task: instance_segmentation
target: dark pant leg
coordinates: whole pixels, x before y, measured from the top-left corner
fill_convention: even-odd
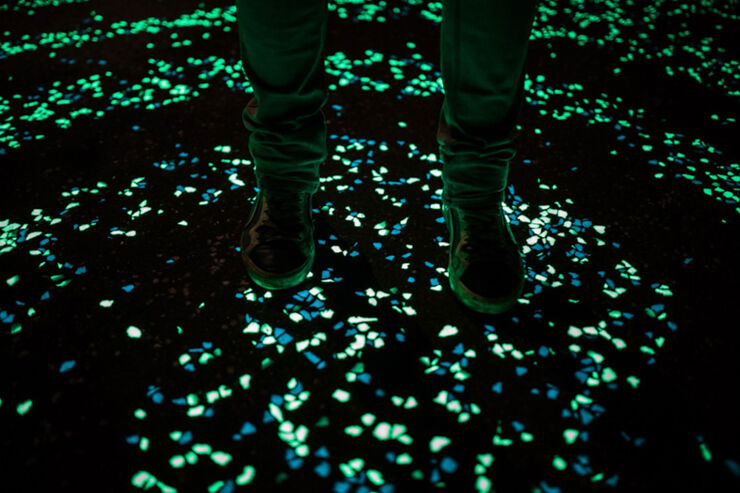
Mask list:
[[[255,175],[258,187],[273,190],[317,192],[319,185],[319,165],[327,158],[325,117],[322,109],[329,97],[324,77],[324,44],[328,14],[327,0],[236,0],[241,57],[244,70],[255,92],[242,113],[243,124],[250,130],[249,147],[255,166]]]
[[[437,139],[443,164],[443,202],[452,205],[482,203],[500,199],[507,182],[509,161],[515,156],[513,134],[523,98],[524,69],[536,0],[444,0],[441,33],[441,66],[445,97],[439,116]]]

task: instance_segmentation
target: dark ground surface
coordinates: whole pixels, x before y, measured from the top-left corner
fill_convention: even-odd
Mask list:
[[[477,491],[562,491],[734,491],[740,484],[738,420],[738,248],[740,157],[738,150],[738,4],[722,1],[691,8],[666,0],[641,9],[622,2],[542,2],[529,53],[527,97],[510,177],[507,213],[524,254],[529,276],[522,303],[506,315],[484,316],[467,311],[446,284],[447,233],[441,217],[435,129],[442,93],[439,84],[439,5],[392,1],[385,5],[341,3],[332,9],[326,45],[328,82],[335,85],[326,108],[330,158],[322,167],[323,187],[314,200],[318,244],[313,276],[297,289],[271,294],[250,282],[239,260],[238,239],[255,191],[246,133],[238,117],[250,87],[239,71],[233,7],[222,2],[199,3],[132,0],[69,3],[25,2],[0,7],[0,179],[3,184],[0,307],[2,322],[0,401],[3,491],[123,491],[140,488],[167,491]],[[362,62],[368,49],[384,55],[378,63],[340,66],[337,51]],[[303,405],[290,404],[302,390]],[[381,437],[388,422],[392,439]],[[393,79],[395,65],[405,77]]]

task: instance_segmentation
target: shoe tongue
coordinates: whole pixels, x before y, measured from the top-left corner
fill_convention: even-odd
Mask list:
[[[481,243],[500,244],[503,240],[503,235],[506,233],[503,225],[503,212],[501,208],[496,206],[490,207],[486,207],[473,209],[467,208],[463,210],[463,227],[473,243]]]
[[[304,197],[304,193],[287,191],[265,191],[264,195],[267,202],[274,207],[275,205],[292,204],[301,204]]]
[[[496,205],[483,205],[485,206],[470,207],[466,207],[462,209],[462,214],[464,218],[474,217],[477,218],[494,218],[502,215],[503,211],[501,207]]]
[[[279,230],[279,234],[286,235],[298,235],[303,231],[302,217],[305,212],[304,203],[304,194],[299,192],[271,191],[265,191],[265,197],[267,204],[267,214],[273,223]]]
[[[302,191],[288,188],[264,188],[263,192],[266,196],[287,195],[295,196],[297,195],[301,195],[307,192]]]

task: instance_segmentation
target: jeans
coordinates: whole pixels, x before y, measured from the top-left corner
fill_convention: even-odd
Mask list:
[[[444,0],[440,37],[441,67],[444,95],[439,114],[436,138],[442,163],[443,203],[456,206],[501,200],[507,184],[509,162],[515,155],[513,135],[523,99],[524,71],[530,32],[534,16],[536,0]],[[241,57],[244,71],[254,90],[253,96],[242,112],[242,121],[250,133],[249,142],[258,188],[315,193],[319,187],[319,166],[327,157],[327,132],[323,108],[328,98],[324,66],[324,45],[328,14],[327,0],[236,0]]]

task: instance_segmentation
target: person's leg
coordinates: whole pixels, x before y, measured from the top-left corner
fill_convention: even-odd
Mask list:
[[[259,191],[241,238],[241,254],[248,273],[255,283],[267,289],[284,289],[296,286],[308,276],[315,257],[311,198],[320,186],[319,166],[327,158],[326,127],[323,108],[328,98],[323,53],[328,13],[327,0],[237,0],[237,14],[241,55],[244,71],[254,90],[254,95],[242,112],[243,124],[250,130],[249,149],[255,164],[254,171]]]
[[[443,212],[446,224],[451,234],[448,273],[451,288],[460,301],[471,309],[485,313],[501,313],[513,307],[524,289],[524,269],[518,246],[502,209],[507,182],[509,161],[515,156],[513,137],[516,120],[522,104],[524,68],[536,0],[444,0],[441,35],[441,63],[445,97],[439,116],[437,139],[443,164]]]
[[[437,138],[443,163],[443,201],[448,204],[489,203],[493,200],[500,200],[507,183],[509,161],[515,156],[513,137],[516,121],[523,99],[524,69],[536,0],[445,0],[443,4],[443,18],[441,28],[441,67],[445,96],[439,115]]]
[[[322,109],[328,98],[325,76],[323,51],[328,13],[327,0],[236,0],[241,57],[244,71],[254,90],[254,95],[242,112],[243,124],[250,130],[249,149],[255,164],[255,175],[258,188],[296,192],[316,192],[319,187],[319,165],[327,158],[325,117]]]

